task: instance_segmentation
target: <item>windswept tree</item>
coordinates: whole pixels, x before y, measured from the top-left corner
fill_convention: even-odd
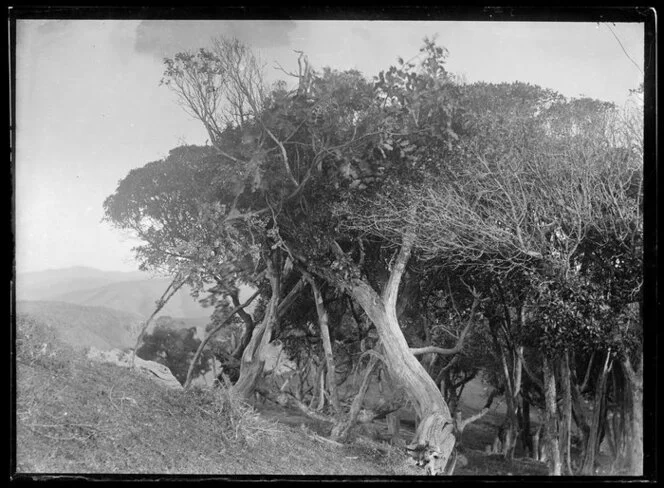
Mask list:
[[[136,202],[142,195],[168,205],[171,190],[134,191],[129,199],[119,196],[137,180],[154,181],[144,169],[131,174],[107,203],[107,214],[120,225],[138,231],[148,244],[140,253],[172,264],[188,259],[200,265],[201,272],[211,277],[220,266],[243,261],[240,257],[250,251],[254,284],[266,278],[270,284],[263,321],[255,329],[243,356],[243,367],[235,391],[247,397],[263,370],[255,361],[259,349],[269,342],[277,323],[283,278],[299,269],[348,294],[376,326],[389,373],[409,394],[421,419],[415,441],[438,446],[443,470],[455,445],[450,413],[438,387],[411,350],[399,326],[397,311],[400,284],[411,255],[413,230],[407,221],[400,229],[398,242],[387,242],[372,232],[354,232],[343,226],[344,217],[335,208],[354,196],[398,191],[402,185],[423,182],[440,163],[456,138],[451,124],[456,85],[444,68],[446,51],[427,40],[417,61],[400,64],[381,74],[376,83],[369,82],[357,71],[312,70],[302,56],[295,90],[279,83],[270,91],[262,89],[257,61],[238,42],[221,40],[210,50],[180,54],[166,61],[164,83],[173,89],[187,110],[203,123],[212,144],[202,159],[183,164],[209,182],[208,189],[193,185],[187,214],[150,213],[152,200]],[[207,174],[204,162],[217,165],[218,174]],[[190,176],[175,179],[175,186],[191,184]],[[363,259],[369,255],[374,261],[371,271]],[[180,232],[178,218],[186,222]],[[173,248],[164,250],[164,240]]]
[[[554,276],[563,281],[578,271],[583,245],[593,242],[598,220],[608,225],[617,211],[634,218],[631,196],[624,199],[626,174],[635,169],[636,160],[618,144],[588,144],[602,129],[609,108],[594,101],[568,102],[554,92],[527,85],[463,85],[445,69],[446,51],[427,38],[418,56],[407,62],[402,60],[369,82],[358,71],[314,70],[301,54],[293,90],[284,82],[265,88],[260,62],[239,42],[220,38],[211,48],[167,58],[163,83],[173,90],[185,109],[203,124],[212,146],[177,148],[164,160],[131,172],[105,204],[107,217],[121,227],[134,230],[145,243],[137,252],[145,266],[163,266],[175,272],[185,265],[197,281],[215,280],[212,296],[230,296],[236,283],[247,282],[259,289],[264,301],[241,358],[240,376],[233,389],[240,395],[249,398],[262,374],[261,350],[279,330],[280,319],[299,294],[312,294],[329,368],[334,366],[325,332],[329,316],[323,296],[333,289],[348,296],[376,328],[379,344],[372,357],[382,360],[391,377],[409,396],[419,419],[414,443],[432,445],[439,453],[434,472],[451,472],[456,441],[453,418],[439,386],[419,358],[425,355],[452,356],[460,351],[467,333],[496,300],[494,283],[520,276],[530,285],[523,297],[512,293],[510,306],[537,305],[538,287]],[[406,306],[426,282],[440,295],[447,288],[445,275],[482,277],[479,270],[492,276],[490,280],[474,279],[457,312],[464,325],[456,341],[412,347],[402,329],[412,321]],[[521,361],[515,348],[514,365]]]
[[[553,358],[564,357],[563,373],[569,377],[569,350],[583,345],[589,334],[607,337],[595,327],[603,321],[596,311],[608,306],[607,298],[616,295],[616,280],[599,279],[599,268],[613,275],[631,273],[624,283],[632,292],[632,300],[638,300],[641,255],[641,155],[635,138],[619,137],[621,129],[614,124],[616,111],[610,104],[584,99],[569,101],[549,91],[523,84],[497,85],[476,84],[462,87],[468,101],[459,112],[460,138],[443,172],[399,199],[387,194],[363,203],[350,213],[353,228],[360,229],[372,226],[386,238],[396,241],[405,221],[413,230],[412,247],[432,263],[444,255],[445,265],[493,275],[497,284],[521,282],[520,300],[508,304],[507,321],[515,310],[524,327],[539,328],[537,349],[542,353],[543,387],[547,402],[547,431],[553,475],[562,472],[555,428],[557,418]],[[566,288],[574,283],[582,293],[557,295],[553,303],[543,290]],[[574,309],[567,315],[541,315],[541,306],[563,313],[563,308]],[[626,302],[624,298],[613,312],[624,313]],[[577,299],[584,295],[592,308],[585,308]],[[595,268],[597,258],[605,264]]]

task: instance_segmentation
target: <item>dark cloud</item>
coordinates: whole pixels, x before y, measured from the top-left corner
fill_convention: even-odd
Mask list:
[[[138,25],[135,47],[136,51],[158,57],[171,56],[177,52],[185,50],[193,50],[210,45],[211,39],[219,36],[234,37],[253,47],[257,48],[282,46],[290,43],[289,33],[295,28],[296,24],[290,20],[282,21],[172,21],[144,20]]]

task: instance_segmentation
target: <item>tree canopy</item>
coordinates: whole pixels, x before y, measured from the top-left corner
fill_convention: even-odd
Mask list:
[[[345,315],[359,313],[375,327],[380,344],[374,352],[410,396],[421,419],[415,440],[433,442],[443,453],[440,470],[445,471],[456,441],[447,426],[451,415],[438,387],[441,381],[461,386],[484,365],[497,364],[504,370],[503,384],[518,408],[522,368],[527,368],[527,346],[554,358],[559,351],[614,350],[632,357],[640,348],[640,324],[632,305],[640,301],[642,250],[642,141],[638,117],[625,119],[612,104],[586,98],[568,99],[554,91],[525,83],[465,83],[446,70],[446,50],[427,38],[417,57],[399,61],[370,80],[356,70],[314,69],[302,53],[293,90],[284,81],[266,88],[260,61],[238,41],[219,39],[211,48],[166,59],[163,83],[173,91],[184,108],[204,125],[211,145],[174,147],[167,157],[131,171],[104,204],[106,218],[120,228],[132,230],[143,242],[135,251],[142,267],[181,275],[218,308],[218,321],[230,310],[230,298],[238,309],[237,286],[249,283],[260,291],[262,302],[253,315],[242,316],[248,328],[237,390],[246,393],[254,387],[263,367],[254,359],[284,323],[292,330],[318,320],[328,370],[334,366],[327,324],[333,316],[333,338],[355,333],[341,327]],[[543,384],[529,368],[532,383]]]

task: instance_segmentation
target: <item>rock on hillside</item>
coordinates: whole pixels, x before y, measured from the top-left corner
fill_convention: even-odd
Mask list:
[[[137,356],[133,358],[133,365],[140,371],[145,372],[150,379],[167,388],[176,389],[182,389],[182,386],[172,373],[168,367],[155,361],[146,361]],[[118,349],[114,349],[109,351],[102,351],[92,346],[87,353],[87,358],[97,361],[111,363],[121,367],[130,368],[132,365],[132,354]]]
[[[143,319],[137,314],[101,307],[91,307],[59,302],[39,301],[18,301],[16,305],[16,311],[18,315],[25,315],[56,329],[63,341],[77,348],[95,347],[104,350],[116,348],[122,349],[133,347]]]

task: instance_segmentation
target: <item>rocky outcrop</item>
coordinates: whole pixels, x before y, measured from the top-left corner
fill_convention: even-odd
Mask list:
[[[144,360],[136,356],[134,360],[134,368],[146,374],[151,379],[162,386],[173,389],[182,389],[182,385],[179,382],[173,375],[168,367],[157,362]],[[100,350],[92,346],[87,353],[88,358],[95,361],[110,363],[123,367],[131,368],[132,353],[123,351],[119,349],[114,349],[106,351]]]

